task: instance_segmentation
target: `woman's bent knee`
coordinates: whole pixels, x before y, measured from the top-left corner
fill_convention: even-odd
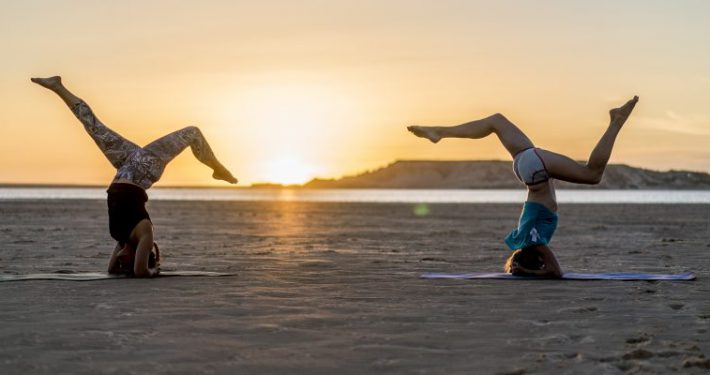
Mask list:
[[[201,130],[196,126],[188,126],[184,128],[183,127],[182,132],[187,133],[191,135],[201,135]]]
[[[488,119],[497,123],[510,123],[510,122],[503,114],[499,113],[496,113],[488,117]]]
[[[597,170],[588,168],[588,174],[585,182],[588,184],[592,185],[596,185],[600,183],[603,177],[604,171],[605,170]]]

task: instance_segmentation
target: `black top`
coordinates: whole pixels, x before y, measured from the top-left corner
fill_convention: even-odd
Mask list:
[[[132,231],[138,223],[144,219],[151,220],[145,207],[148,197],[144,189],[135,185],[124,183],[112,183],[107,190],[108,195],[107,198],[109,218],[109,228],[111,236],[122,245],[127,242]]]

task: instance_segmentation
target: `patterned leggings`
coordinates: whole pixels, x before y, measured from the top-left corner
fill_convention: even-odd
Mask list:
[[[75,105],[72,111],[84,126],[88,133],[109,161],[118,170],[114,180],[127,180],[147,189],[161,177],[166,165],[182,151],[189,146],[197,159],[204,164],[214,169],[219,165],[209,145],[199,129],[193,126],[186,127],[158,139],[143,147],[137,145],[106,126],[96,117],[91,109],[85,102],[81,101]]]

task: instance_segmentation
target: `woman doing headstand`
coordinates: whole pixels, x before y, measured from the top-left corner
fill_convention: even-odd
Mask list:
[[[198,127],[190,126],[167,135],[143,147],[134,144],[100,122],[87,104],[64,87],[59,76],[47,78],[34,78],[30,80],[54,92],[65,102],[112,165],[118,170],[107,192],[110,234],[117,242],[109,263],[108,272],[132,274],[137,277],[152,277],[159,273],[159,252],[154,244],[152,223],[144,206],[148,199],[146,190],[159,180],[167,164],[182,151],[189,146],[197,159],[214,170],[213,178],[234,184],[238,181],[216,158]],[[156,254],[151,253],[155,246]]]
[[[566,156],[536,147],[522,131],[501,114],[495,114],[486,118],[455,126],[446,127],[432,126],[409,126],[408,130],[415,135],[436,143],[443,138],[483,138],[491,134],[496,134],[500,141],[513,158],[513,170],[520,181],[527,185],[528,193],[517,228],[510,232],[505,239],[505,243],[513,252],[506,262],[505,271],[519,275],[530,275],[548,277],[561,277],[562,273],[559,265],[548,244],[557,226],[558,219],[556,198],[552,178],[579,184],[596,184],[600,182],[611,154],[616,137],[638,101],[639,97],[635,96],[621,107],[610,110],[610,123],[607,129],[593,150],[586,164],[581,164]]]

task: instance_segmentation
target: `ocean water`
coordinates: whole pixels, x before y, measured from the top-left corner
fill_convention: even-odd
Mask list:
[[[236,201],[334,202],[405,203],[519,203],[525,201],[526,192],[522,189],[458,190],[392,189],[247,189],[243,188],[231,189],[203,188],[163,188],[158,187],[148,190],[150,200]],[[706,204],[710,203],[710,190],[558,190],[557,195],[559,203],[659,203]],[[97,187],[0,187],[0,200],[71,199],[93,199],[102,200],[106,198],[105,188]]]

